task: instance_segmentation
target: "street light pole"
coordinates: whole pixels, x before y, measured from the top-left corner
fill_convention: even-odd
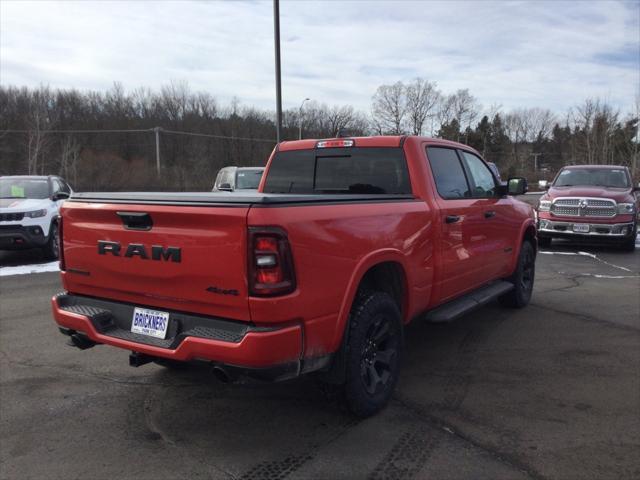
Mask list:
[[[302,102],[299,109],[299,140],[303,139],[302,138],[302,110],[305,103],[306,102],[310,100],[309,98],[305,98]]]
[[[532,155],[534,158],[534,172],[537,172],[538,168],[538,157],[542,155],[542,153],[531,153],[531,157]]]
[[[161,129],[160,127],[156,127],[153,129],[155,133],[156,155],[156,164],[157,174],[160,175],[160,133]]]
[[[280,49],[280,38],[279,15],[279,0],[273,0],[274,14],[274,32],[275,54],[276,91],[276,99],[277,117],[276,121],[277,135],[277,142],[279,143],[281,139],[282,117],[281,86],[281,72]]]

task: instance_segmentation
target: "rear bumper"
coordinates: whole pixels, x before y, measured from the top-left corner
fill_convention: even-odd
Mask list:
[[[30,226],[14,225],[0,225],[0,249],[15,250],[42,247],[46,245],[48,238],[41,227],[37,225]]]
[[[543,219],[539,219],[538,224],[538,233],[539,237],[577,238],[610,240],[615,241],[623,241],[631,236],[635,236],[635,222],[621,223],[595,223],[564,221],[559,221]],[[574,232],[574,224],[588,225],[590,230],[583,232]]]
[[[271,377],[268,372],[274,372],[274,379],[290,378],[302,373],[303,334],[301,324],[291,324],[281,327],[256,327],[249,323],[169,311],[170,325],[166,341],[130,332],[133,309],[133,305],[68,294],[59,294],[52,298],[53,315],[62,332],[69,335],[78,333],[95,343],[110,345],[153,357],[157,357],[180,361],[204,361],[245,370],[255,370],[258,376]]]

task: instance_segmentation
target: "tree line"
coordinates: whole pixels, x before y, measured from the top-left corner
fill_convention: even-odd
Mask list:
[[[67,178],[76,190],[209,190],[219,169],[226,165],[263,166],[275,144],[274,112],[241,105],[238,98],[223,106],[209,93],[192,91],[186,83],[170,83],[158,91],[142,88],[128,92],[117,82],[110,90],[103,92],[62,89],[0,86],[0,174],[59,174]],[[348,105],[326,105],[313,100],[283,113],[282,139],[325,138],[340,135],[410,134],[434,136],[466,143],[480,151],[487,160],[496,163],[505,176],[520,174],[535,180],[549,177],[564,164],[601,163],[628,165],[637,173],[638,153],[638,101],[630,114],[623,115],[601,99],[588,99],[561,115],[541,108],[515,109],[507,112],[495,105],[485,110],[467,88],[446,94],[433,82],[418,78],[410,82],[381,85],[372,96],[371,112],[364,113]],[[159,176],[155,165],[159,161],[161,167]]]

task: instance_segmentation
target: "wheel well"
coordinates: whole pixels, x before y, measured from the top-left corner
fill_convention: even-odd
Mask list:
[[[358,293],[365,291],[378,291],[388,293],[395,301],[403,317],[406,310],[406,281],[403,267],[398,262],[383,262],[372,267],[366,272],[361,281],[358,288]]]
[[[534,226],[529,226],[526,230],[524,234],[523,241],[528,241],[532,244],[534,248],[534,252],[537,252],[537,239],[536,230]]]

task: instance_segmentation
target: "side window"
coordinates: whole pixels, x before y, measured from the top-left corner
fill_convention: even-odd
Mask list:
[[[52,193],[56,193],[62,189],[61,186],[60,182],[56,179],[52,179]]]
[[[473,154],[463,151],[462,155],[471,175],[471,178],[473,185],[472,193],[474,198],[490,198],[495,196],[496,192],[496,187],[494,178],[488,167],[480,158]]]
[[[71,192],[70,186],[63,180],[60,180],[61,190],[62,191],[70,194]]]
[[[434,176],[438,192],[442,198],[447,199],[470,198],[471,195],[465,174],[456,151],[450,148],[432,147],[427,147],[427,154],[431,169]]]

